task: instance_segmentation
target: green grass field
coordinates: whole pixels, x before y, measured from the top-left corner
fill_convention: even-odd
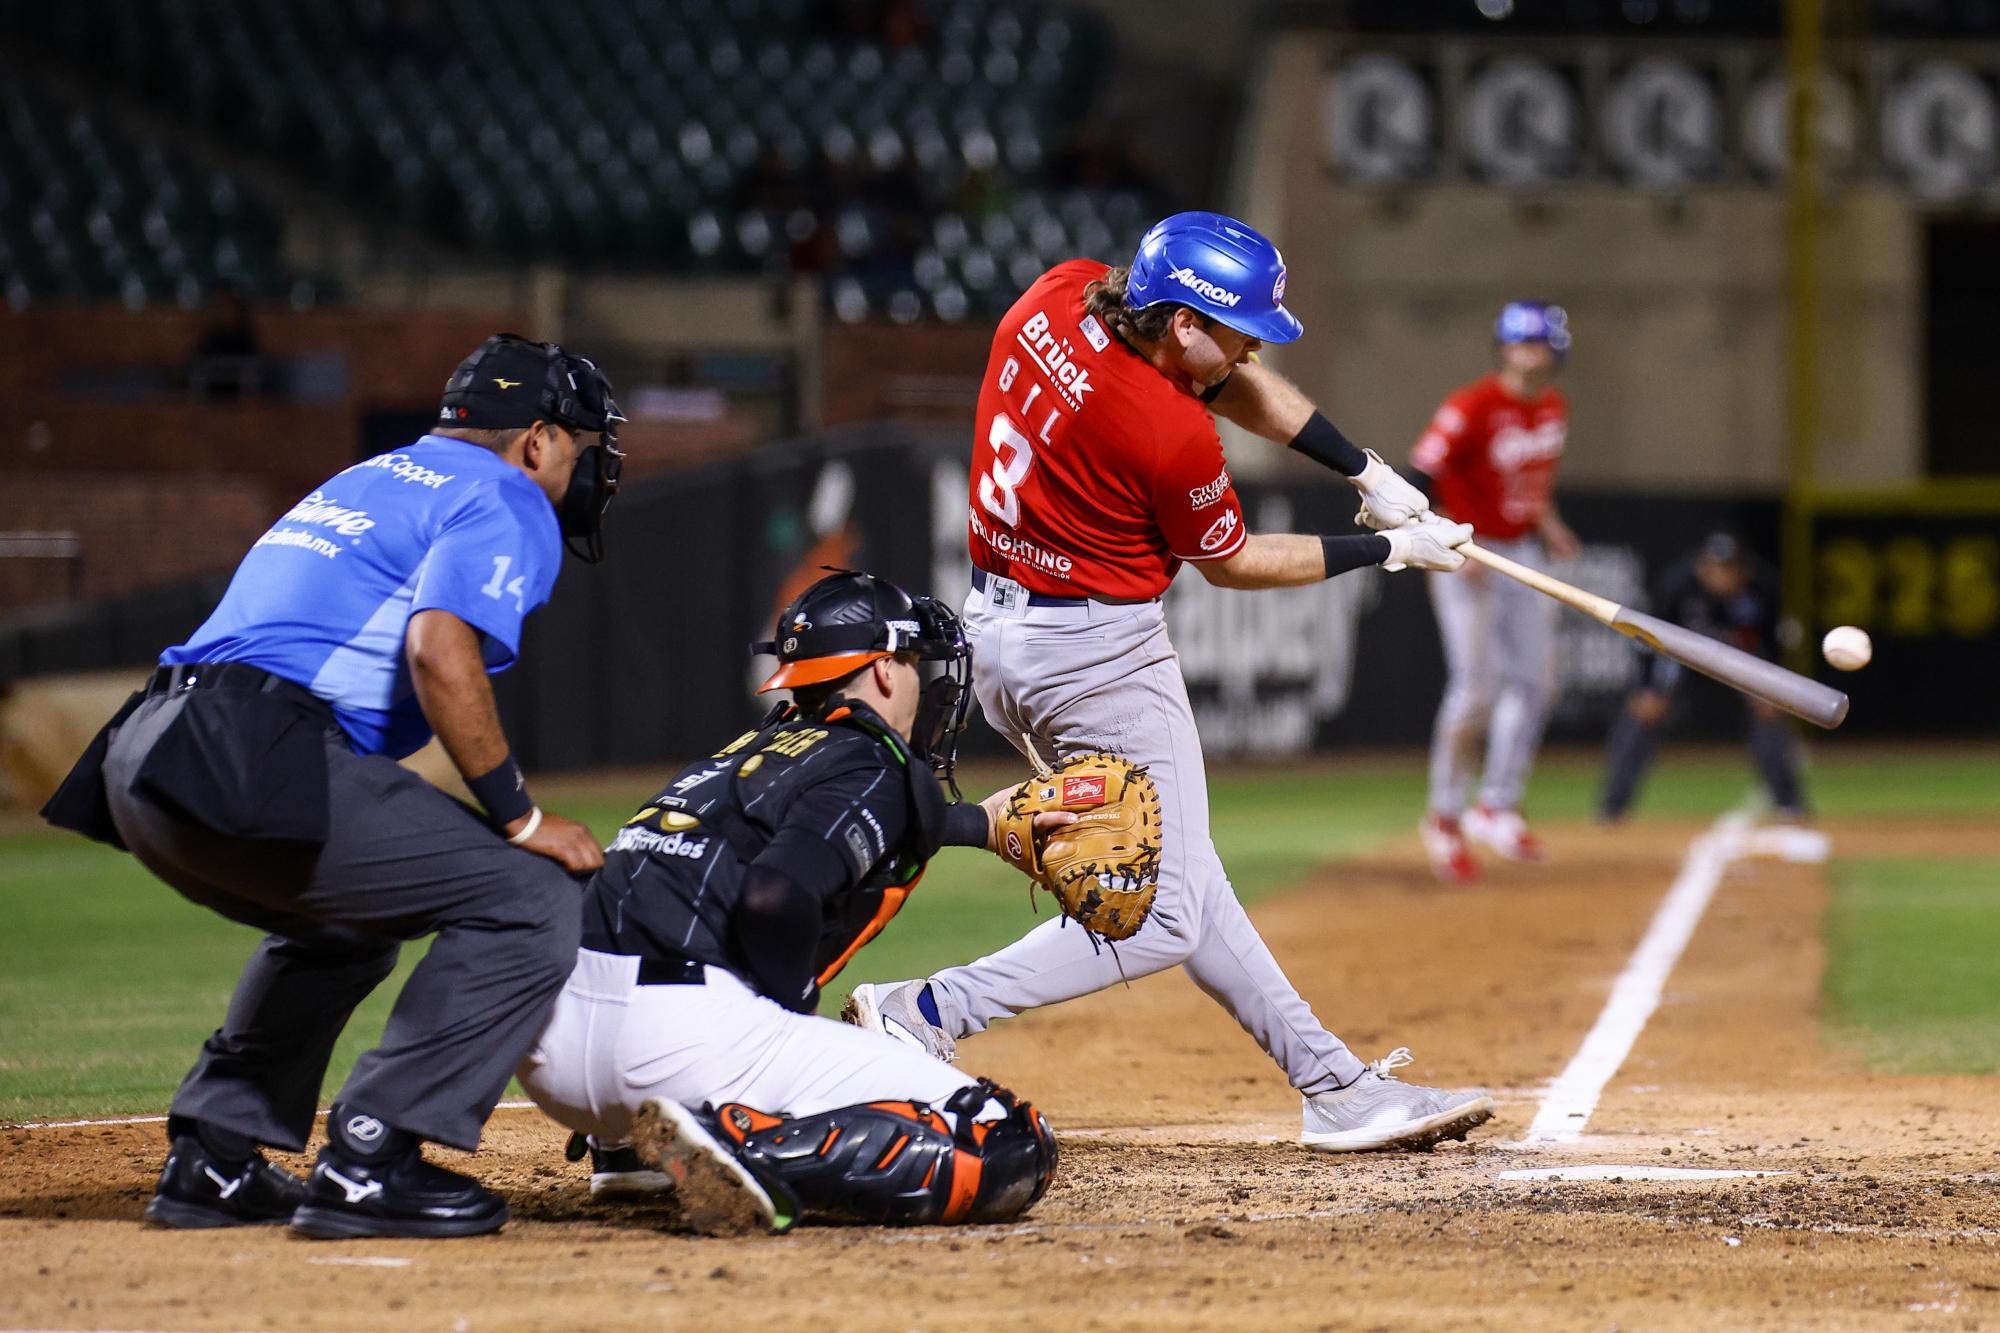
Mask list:
[[[1838,1039],[1859,1052],[1873,1067],[1904,1072],[2000,1072],[2000,862],[1986,859],[1864,858],[1836,864],[1828,920],[1829,962],[1825,984],[1825,1016]]]
[[[257,937],[182,900],[123,854],[39,827],[0,838],[0,1049],[0,1121],[158,1112],[224,1010],[235,976]],[[1869,1054],[1899,1068],[1908,1051],[1927,1051],[1921,1067],[1995,1069],[2000,1027],[2000,974],[1988,964],[2000,942],[2000,864],[1959,865],[1926,879],[1868,863],[1841,868],[1827,995],[1844,1034],[1863,1033]],[[1227,769],[1213,776],[1214,835],[1242,895],[1254,899],[1297,883],[1316,868],[1411,830],[1423,806],[1422,764],[1414,757]],[[830,1009],[854,982],[911,976],[1001,946],[1033,925],[1024,881],[981,853],[949,850],[938,860],[902,915],[850,968]],[[1860,748],[1827,752],[1809,776],[1814,798],[1826,818],[2000,812],[2000,750],[1981,748],[1895,756]],[[1659,766],[1639,808],[1639,816],[1713,816],[1739,801],[1751,782],[1744,760],[1732,752],[1675,756]],[[1545,820],[1589,817],[1599,774],[1596,755],[1553,755],[1538,772],[1528,809]],[[602,783],[545,782],[537,787],[549,804],[588,821],[606,838],[646,793],[642,782],[624,799],[607,799]],[[335,1058],[327,1090],[379,1035],[402,971],[358,1010]],[[978,795],[1012,776],[1001,769],[970,774],[965,790]],[[403,972],[422,954],[415,944],[405,949]]]

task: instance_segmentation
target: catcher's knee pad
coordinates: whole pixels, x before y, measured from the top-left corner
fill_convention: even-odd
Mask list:
[[[723,1135],[758,1179],[790,1193],[807,1215],[872,1223],[941,1224],[1004,1222],[1020,1215],[1042,1196],[1054,1175],[1058,1153],[1051,1130],[1039,1111],[985,1080],[957,1092],[938,1109],[912,1102],[880,1102],[846,1107],[797,1118],[780,1118],[732,1103],[714,1110]],[[1004,1114],[982,1121],[974,1119],[994,1105]],[[950,1111],[954,1124],[938,1111]]]

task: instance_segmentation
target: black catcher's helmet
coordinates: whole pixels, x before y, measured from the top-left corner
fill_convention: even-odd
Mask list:
[[[616,442],[616,425],[626,420],[615,401],[608,378],[589,359],[569,353],[558,344],[534,342],[514,333],[492,335],[449,378],[439,412],[439,424],[472,429],[521,429],[543,419],[575,433],[599,433],[602,443],[588,446],[579,457],[558,513],[568,549],[590,564],[603,560],[602,522],[617,489],[625,455]]]
[[[759,693],[838,680],[879,659],[901,653],[915,654],[926,678],[910,740],[912,748],[949,782],[952,778],[958,741],[969,705],[970,653],[958,618],[943,602],[928,596],[913,597],[892,583],[862,571],[835,571],[807,588],[779,616],[774,639],[751,644],[752,653],[777,655],[780,668],[760,686]]]

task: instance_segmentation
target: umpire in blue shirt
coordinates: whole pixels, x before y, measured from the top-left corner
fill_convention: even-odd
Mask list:
[[[514,662],[524,617],[550,596],[565,539],[587,561],[602,557],[600,528],[621,464],[610,384],[591,362],[551,345],[504,334],[487,340],[449,379],[435,430],[405,449],[371,458],[336,475],[291,508],[250,550],[216,610],[187,643],[166,650],[148,687],[125,705],[43,813],[52,821],[123,846],[189,900],[267,933],[242,974],[227,1014],[173,1099],[167,1129],[171,1149],[146,1217],[169,1228],[285,1222],[315,1237],[470,1235],[500,1228],[507,1203],[472,1179],[423,1160],[423,1140],[469,1151],[572,968],[578,942],[578,877],[602,866],[602,850],[584,825],[535,807],[502,729],[487,676]],[[395,1004],[380,1046],[362,1056],[328,1115],[327,1144],[305,1183],[263,1160],[259,1145],[304,1149],[333,1046],[354,1007],[392,972],[402,940],[435,936]],[[484,810],[472,811],[396,763],[435,733]]]

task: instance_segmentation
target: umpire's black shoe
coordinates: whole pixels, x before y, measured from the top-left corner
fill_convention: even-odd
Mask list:
[[[254,1150],[245,1158],[233,1162],[212,1154],[195,1136],[175,1137],[152,1198],[145,1209],[145,1219],[159,1226],[177,1229],[199,1229],[254,1225],[270,1225],[288,1222],[307,1195],[306,1184],[290,1173],[269,1163]]]
[[[295,1231],[319,1239],[386,1237],[447,1237],[476,1235],[499,1230],[510,1217],[506,1201],[471,1178],[424,1161],[418,1140],[363,1113],[336,1106],[329,1114],[329,1143],[321,1152],[305,1188],[306,1196],[291,1219]]]

